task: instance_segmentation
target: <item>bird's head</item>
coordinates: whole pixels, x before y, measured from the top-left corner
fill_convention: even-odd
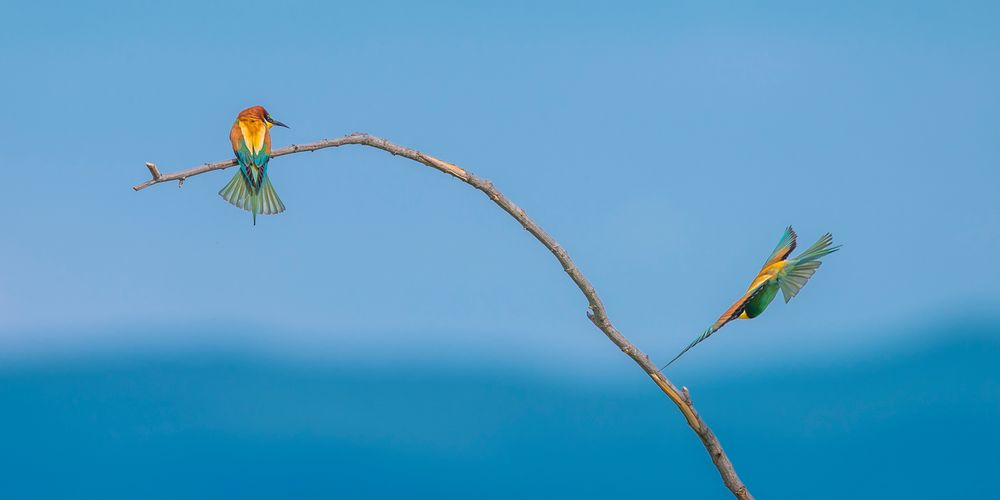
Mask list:
[[[281,122],[272,118],[265,108],[261,106],[254,106],[241,111],[238,116],[238,119],[243,119],[258,120],[264,123],[267,128],[271,128],[273,126],[278,126],[288,128],[288,126]]]

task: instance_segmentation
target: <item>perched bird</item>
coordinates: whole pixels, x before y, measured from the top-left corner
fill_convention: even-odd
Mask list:
[[[271,215],[283,212],[285,208],[275,191],[267,174],[267,169],[271,151],[270,128],[274,126],[288,127],[275,119],[261,106],[253,106],[240,112],[230,131],[230,139],[233,150],[236,155],[240,168],[230,181],[219,193],[226,201],[238,207],[252,212],[255,226],[257,214]]]
[[[735,319],[751,319],[760,315],[772,301],[780,288],[786,303],[794,297],[821,265],[820,259],[838,250],[840,245],[832,247],[832,234],[828,233],[824,235],[814,244],[797,257],[791,259],[787,258],[795,248],[797,235],[790,225],[785,231],[774,250],[744,295],[734,304],[715,322],[674,358],[664,368],[668,366],[693,347],[713,334],[726,324]]]

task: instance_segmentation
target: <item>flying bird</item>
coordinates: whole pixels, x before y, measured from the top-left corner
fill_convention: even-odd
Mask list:
[[[792,227],[788,226],[776,247],[750,285],[747,291],[739,300],[723,313],[721,317],[675,357],[664,368],[671,364],[693,347],[707,338],[734,319],[751,319],[760,315],[772,301],[780,288],[786,303],[795,296],[821,265],[820,259],[838,250],[840,245],[832,246],[832,234],[826,233],[814,244],[797,257],[791,259],[787,258],[796,247],[796,234]]]
[[[240,169],[219,193],[222,198],[237,207],[252,212],[254,226],[258,214],[269,215],[283,212],[285,208],[274,189],[268,176],[267,170],[271,150],[270,127],[277,126],[288,128],[285,124],[272,118],[263,106],[253,106],[240,112],[230,131],[230,139],[233,150],[236,155]]]

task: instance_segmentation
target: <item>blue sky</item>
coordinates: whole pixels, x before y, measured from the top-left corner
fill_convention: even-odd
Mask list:
[[[657,360],[667,360],[738,297],[787,224],[794,224],[805,244],[829,230],[843,246],[790,306],[776,303],[760,320],[733,325],[687,356],[690,368],[855,353],[873,344],[906,343],[917,325],[969,316],[995,317],[1000,296],[1000,196],[1000,66],[1000,11],[994,3],[842,2],[805,6],[798,2],[735,3],[419,3],[66,4],[58,8],[25,2],[13,4],[1,40],[5,181],[0,210],[7,216],[0,274],[0,340],[8,356],[82,349],[231,345],[346,358],[376,346],[387,358],[494,355],[506,359],[546,360],[557,347],[566,363],[594,370],[617,354],[584,317],[586,303],[547,252],[482,195],[437,172],[378,151],[354,148],[282,157],[272,164],[272,178],[289,211],[251,226],[249,216],[227,205],[215,194],[232,173],[218,172],[136,193],[129,188],[148,176],[142,162],[155,161],[164,172],[230,157],[227,130],[239,109],[260,103],[292,128],[273,133],[276,146],[365,131],[435,155],[490,179],[563,243],[597,287],[618,327]]]

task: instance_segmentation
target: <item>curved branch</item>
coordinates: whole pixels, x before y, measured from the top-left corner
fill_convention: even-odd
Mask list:
[[[690,428],[698,435],[719,472],[725,484],[738,499],[750,499],[754,498],[739,478],[719,441],[696,410],[687,389],[678,390],[648,357],[617,330],[610,320],[603,304],[594,287],[578,268],[565,250],[520,208],[495,188],[489,180],[477,177],[462,168],[418,151],[403,147],[381,138],[361,133],[356,133],[335,139],[329,139],[303,145],[293,145],[271,151],[273,157],[352,144],[369,146],[412,160],[453,176],[487,195],[490,199],[516,220],[552,253],[589,302],[588,318],[623,352],[635,361],[678,408],[685,418]],[[182,184],[187,178],[214,170],[224,169],[238,164],[234,158],[226,161],[204,164],[195,168],[168,174],[160,174],[154,163],[145,164],[153,176],[150,180],[132,187],[137,191],[152,185],[175,180]]]

